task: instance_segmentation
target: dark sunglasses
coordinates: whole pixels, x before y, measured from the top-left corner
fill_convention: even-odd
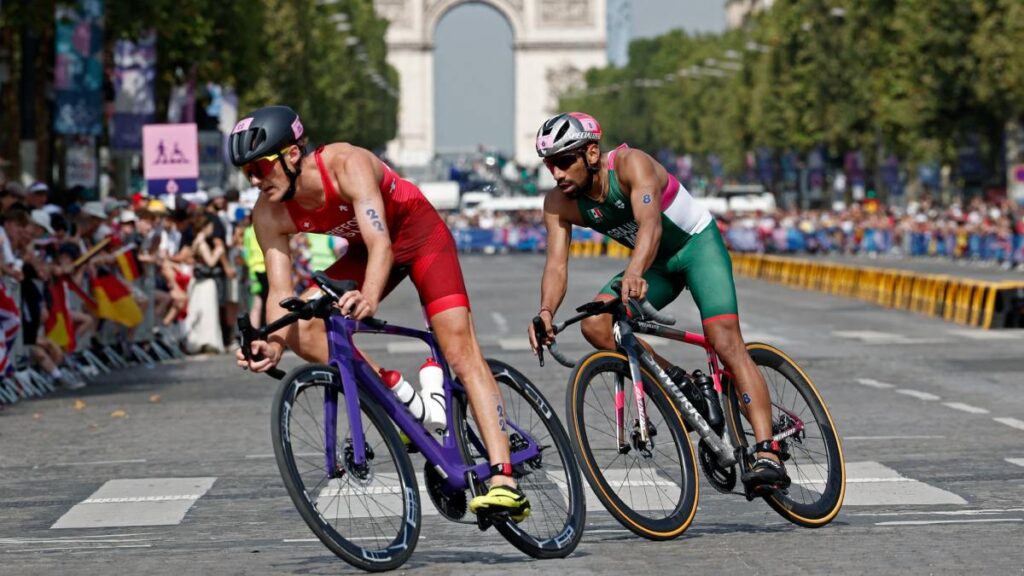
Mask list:
[[[550,170],[555,167],[563,171],[565,171],[572,167],[582,155],[576,152],[568,154],[564,154],[544,159],[544,163],[548,168]]]

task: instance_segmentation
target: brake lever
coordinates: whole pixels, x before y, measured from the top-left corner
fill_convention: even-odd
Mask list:
[[[547,332],[542,319],[539,315],[532,318],[532,325],[537,344],[537,353],[539,364],[542,368],[544,365],[544,341],[547,337]]]
[[[249,317],[247,313],[243,313],[238,316],[237,323],[239,333],[238,334],[239,345],[245,359],[250,362],[253,361],[253,355],[251,349],[251,344],[253,340],[253,334],[254,330]]]

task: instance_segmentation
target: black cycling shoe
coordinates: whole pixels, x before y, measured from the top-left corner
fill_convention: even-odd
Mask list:
[[[748,494],[759,495],[764,495],[777,490],[785,490],[790,486],[791,480],[787,473],[784,465],[780,462],[764,457],[755,459],[750,469],[742,474],[741,479]],[[763,441],[755,445],[755,452],[770,453],[780,456],[781,451],[777,441]]]

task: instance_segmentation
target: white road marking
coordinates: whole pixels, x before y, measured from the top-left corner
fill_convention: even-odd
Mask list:
[[[988,414],[989,410],[982,408],[958,402],[945,402],[944,405],[951,408],[962,411],[974,414]]]
[[[1004,330],[961,329],[947,330],[949,334],[960,337],[964,337],[976,340],[982,340],[986,341],[993,340],[1016,340],[1024,337],[1024,331]]]
[[[421,354],[430,354],[430,347],[425,342],[415,339],[406,339],[405,341],[397,342],[389,342],[386,349],[388,354],[414,353]]]
[[[847,462],[847,487],[844,506],[924,505],[950,504],[965,505],[967,501],[955,494],[914,479],[905,477],[893,469],[874,461]]]
[[[913,338],[902,335],[885,332],[869,331],[833,331],[832,335],[843,338],[860,340],[867,344],[875,344],[879,345],[888,344],[928,344],[941,343],[947,341],[943,339],[927,338]]]
[[[497,327],[499,334],[504,334],[508,333],[509,329],[508,323],[504,315],[498,312],[492,312],[491,317]]]
[[[998,422],[1007,426],[1021,430],[1024,430],[1024,421],[1015,418],[1009,417],[998,417],[992,419],[997,422]]]
[[[175,525],[180,523],[193,504],[212,487],[217,478],[211,477],[196,478],[170,478],[120,479],[108,481],[87,499],[74,506],[52,525],[51,529],[76,528],[101,528],[133,526]]]
[[[846,436],[842,437],[843,441],[888,440],[911,440],[934,439],[943,439],[947,436],[941,435],[908,435],[904,436],[898,435],[892,435],[890,436]]]
[[[148,461],[145,459],[129,459],[125,460],[114,460],[102,461],[78,462],[60,463],[52,464],[52,466],[77,466],[100,465],[118,464],[137,463],[144,463]]]
[[[937,395],[926,392],[916,390],[908,389],[896,389],[895,391],[901,394],[914,397],[922,400],[929,401],[934,401],[942,399]]]
[[[1006,461],[1012,464],[1014,464],[1018,466],[1024,467],[1024,458],[1005,458]]]
[[[100,498],[92,498],[81,501],[81,504],[99,504],[122,503],[153,502],[163,502],[187,500],[196,500],[202,496],[202,494],[188,494],[184,495],[166,495],[148,496],[126,497]]]
[[[247,459],[264,459],[275,458],[275,454],[272,453],[268,454],[259,454],[245,455],[244,458]],[[322,456],[322,453],[293,453],[293,456],[298,457],[315,457]]]
[[[1024,518],[992,518],[990,519],[976,519],[954,520],[923,520],[895,521],[879,522],[874,525],[878,526],[899,526],[922,525],[953,524],[980,523],[1017,522],[1024,522]]]
[[[903,516],[913,515],[914,516],[932,515],[945,516],[972,516],[994,514],[1002,514],[1020,512],[1024,512],[1024,508],[1011,508],[1007,509],[985,509],[963,510],[939,511],[913,511],[891,512],[872,512],[852,513],[851,516],[863,516],[880,517]]]
[[[859,384],[870,387],[880,389],[890,389],[895,387],[895,385],[888,383],[866,378],[858,378],[857,381]]]
[[[96,546],[91,546],[85,547],[81,546],[77,547],[37,548],[7,550],[8,553],[29,552],[35,553],[42,552],[67,551],[84,551],[101,550],[125,548],[151,548],[153,544],[135,544],[133,545]]]
[[[506,351],[518,351],[531,350],[529,339],[525,336],[520,338],[502,338],[498,340],[500,348]]]

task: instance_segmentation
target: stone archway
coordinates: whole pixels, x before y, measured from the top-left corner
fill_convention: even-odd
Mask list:
[[[462,4],[475,2],[491,6],[507,19],[514,34],[515,98],[514,136],[516,160],[525,164],[536,164],[533,138],[538,125],[554,111],[559,93],[582,79],[583,72],[592,67],[606,66],[606,0],[373,0],[379,14],[390,21],[387,37],[389,63],[395,67],[400,77],[400,106],[397,138],[388,145],[388,154],[398,164],[407,166],[426,165],[434,156],[434,34],[438,23],[447,12]]]

